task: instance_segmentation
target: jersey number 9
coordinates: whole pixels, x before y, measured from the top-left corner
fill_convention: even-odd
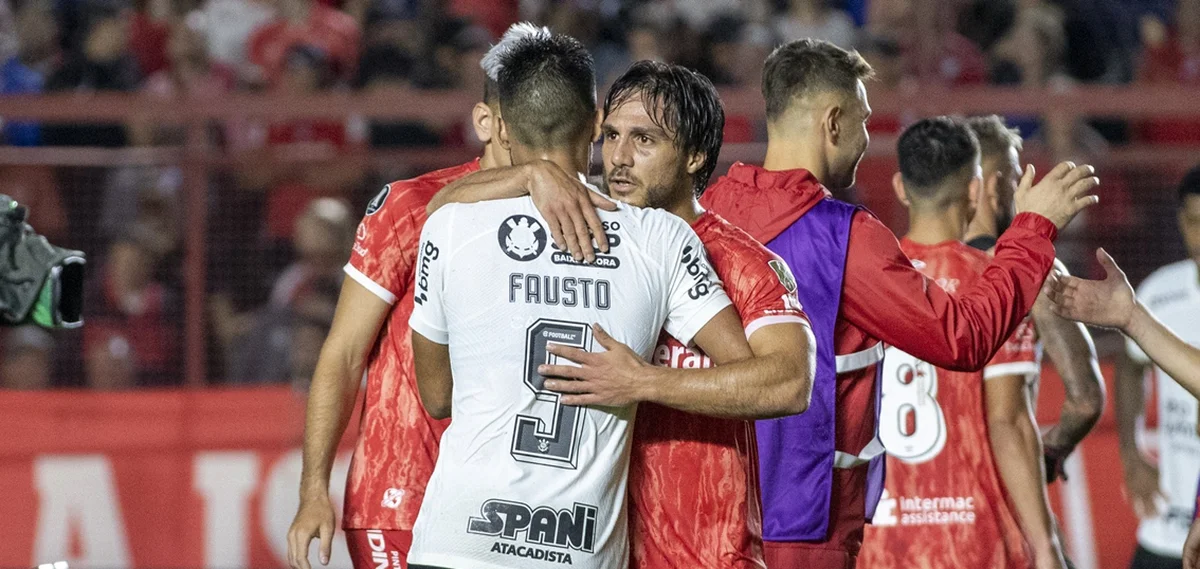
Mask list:
[[[578,442],[583,422],[583,408],[560,404],[560,394],[543,389],[545,378],[536,371],[540,364],[558,364],[557,358],[547,352],[548,343],[554,343],[590,351],[592,340],[588,324],[544,319],[540,319],[528,328],[525,350],[524,385],[534,393],[536,400],[553,406],[553,413],[548,425],[541,417],[517,414],[511,451],[513,458],[518,461],[574,470],[577,466]]]

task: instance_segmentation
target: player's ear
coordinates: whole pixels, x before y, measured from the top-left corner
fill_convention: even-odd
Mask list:
[[[602,132],[602,126],[604,117],[603,113],[603,109],[598,108],[596,111],[596,115],[594,125],[591,141],[595,142],[600,139]]]
[[[905,192],[902,176],[900,172],[896,172],[892,178],[892,184],[895,195],[900,202],[908,208],[911,204]]]
[[[983,179],[977,175],[971,178],[968,188],[968,197],[969,203],[972,209],[976,209],[981,202],[981,200],[988,200],[989,198],[985,193],[983,187]]]
[[[838,142],[841,134],[841,126],[839,123],[844,111],[841,105],[832,105],[826,109],[822,117],[822,128],[825,132],[829,142],[836,145]]]
[[[477,102],[472,109],[472,125],[479,141],[483,144],[488,144],[493,139],[492,126],[492,108],[483,102]]]
[[[707,155],[703,152],[698,151],[692,153],[689,157],[686,167],[687,172],[690,174],[694,174],[705,165]]]

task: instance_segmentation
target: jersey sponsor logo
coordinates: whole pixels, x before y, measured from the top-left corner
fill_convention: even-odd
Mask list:
[[[467,531],[473,534],[495,536],[514,542],[523,534],[524,543],[590,553],[594,552],[598,507],[576,502],[571,510],[565,509],[557,511],[548,506],[532,507],[523,503],[499,499],[489,499],[482,504],[480,517],[470,517]]]
[[[546,231],[538,221],[530,216],[517,214],[509,217],[501,225],[498,232],[498,239],[501,250],[510,258],[517,261],[529,261],[537,258],[544,250],[547,242]]]
[[[399,552],[394,550],[390,552],[392,558],[389,564],[389,553],[386,549],[386,541],[382,530],[367,530],[366,534],[368,543],[371,550],[371,560],[374,564],[375,569],[389,569],[389,567],[397,569],[400,567],[399,556]]]
[[[871,523],[880,527],[893,526],[966,525],[974,524],[976,520],[975,498],[971,496],[918,497],[891,496],[888,491],[884,490],[875,515]]]
[[[354,252],[361,256],[366,256],[368,253],[365,243],[368,235],[368,231],[365,223],[360,222],[356,231],[356,238],[353,247]]]
[[[568,565],[572,565],[573,563],[570,553],[561,552],[532,547],[518,546],[502,542],[495,542],[492,547],[491,552],[513,556],[545,561]]]
[[[657,346],[654,353],[653,362],[656,365],[680,369],[712,368],[711,360],[707,355],[699,354],[676,342],[668,343],[664,342]]]
[[[430,263],[438,259],[440,255],[440,251],[432,242],[426,241],[422,246],[417,278],[418,289],[414,297],[414,302],[423,305],[428,299],[429,285],[428,280]]]
[[[797,292],[797,284],[789,267],[782,260],[772,260],[768,262],[769,267],[773,270],[782,285],[788,292],[793,294]]]
[[[405,495],[405,490],[394,488],[390,488],[385,491],[380,505],[385,508],[395,509],[399,508]]]
[[[619,268],[620,264],[619,258],[610,255],[596,254],[594,261],[590,263],[583,261],[577,261],[568,253],[560,251],[554,251],[551,256],[551,261],[556,264],[565,265],[577,265],[587,267],[610,269],[614,269]]]
[[[551,306],[594,308],[607,311],[611,306],[611,282],[604,279],[595,279],[579,277],[564,277],[517,273],[511,273],[509,279],[509,303],[541,304]]]
[[[688,294],[691,299],[695,300],[708,295],[711,290],[711,272],[707,266],[701,263],[704,253],[688,245],[682,252],[681,263],[686,268],[687,274],[693,279],[693,286],[689,288]]]
[[[1164,293],[1160,295],[1152,296],[1147,300],[1148,307],[1152,309],[1160,308],[1164,305],[1185,300],[1189,297],[1188,290],[1179,290]]]
[[[370,216],[378,212],[383,206],[390,193],[390,185],[385,185],[381,191],[369,202],[366,211],[366,215]]]

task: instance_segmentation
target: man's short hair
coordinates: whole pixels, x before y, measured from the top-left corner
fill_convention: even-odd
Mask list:
[[[537,149],[560,148],[572,144],[584,130],[594,128],[596,104],[594,66],[592,57],[578,40],[562,34],[545,35],[537,34],[519,40],[499,58],[498,91],[502,116],[514,140],[524,145]]]
[[[985,116],[976,116],[965,120],[967,124],[977,137],[981,152],[981,158],[987,158],[1001,155],[1007,152],[1009,148],[1013,148],[1019,152],[1023,150],[1023,141],[1018,129],[1008,127],[1002,117],[994,114]]]
[[[722,102],[712,82],[705,76],[682,66],[650,61],[639,61],[632,65],[611,87],[604,102],[604,113],[607,117],[614,109],[639,96],[654,123],[668,133],[679,148],[688,155],[697,152],[704,153],[705,162],[693,176],[693,189],[697,196],[702,194],[716,167],[721,147],[725,117]]]
[[[765,62],[762,81],[762,90],[766,105],[767,120],[774,120],[781,116],[797,98],[821,92],[855,93],[858,81],[871,78],[874,73],[872,68],[857,51],[848,51],[826,41],[809,38],[804,38],[780,46],[769,55]]]
[[[939,195],[949,178],[962,175],[964,183],[972,174],[968,169],[979,157],[979,143],[971,129],[961,120],[943,116],[921,120],[908,127],[901,135],[898,141],[898,153],[899,165],[906,191],[910,197],[922,200],[933,200],[948,197]]]
[[[1181,204],[1188,196],[1200,196],[1200,165],[1198,165],[1186,173],[1179,186],[1179,196]]]
[[[498,42],[489,49],[481,59],[480,65],[485,74],[484,97],[484,102],[490,105],[498,104],[498,88],[499,72],[503,65],[502,62],[504,55],[508,53],[516,43],[523,39],[532,37],[547,39],[552,35],[548,27],[540,27],[528,22],[519,22],[511,25]]]

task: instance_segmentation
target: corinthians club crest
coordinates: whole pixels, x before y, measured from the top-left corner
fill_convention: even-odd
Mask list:
[[[517,261],[528,261],[537,258],[543,251],[547,243],[547,234],[540,222],[530,216],[517,214],[509,217],[501,224],[498,234],[498,239],[501,250],[510,258]]]

